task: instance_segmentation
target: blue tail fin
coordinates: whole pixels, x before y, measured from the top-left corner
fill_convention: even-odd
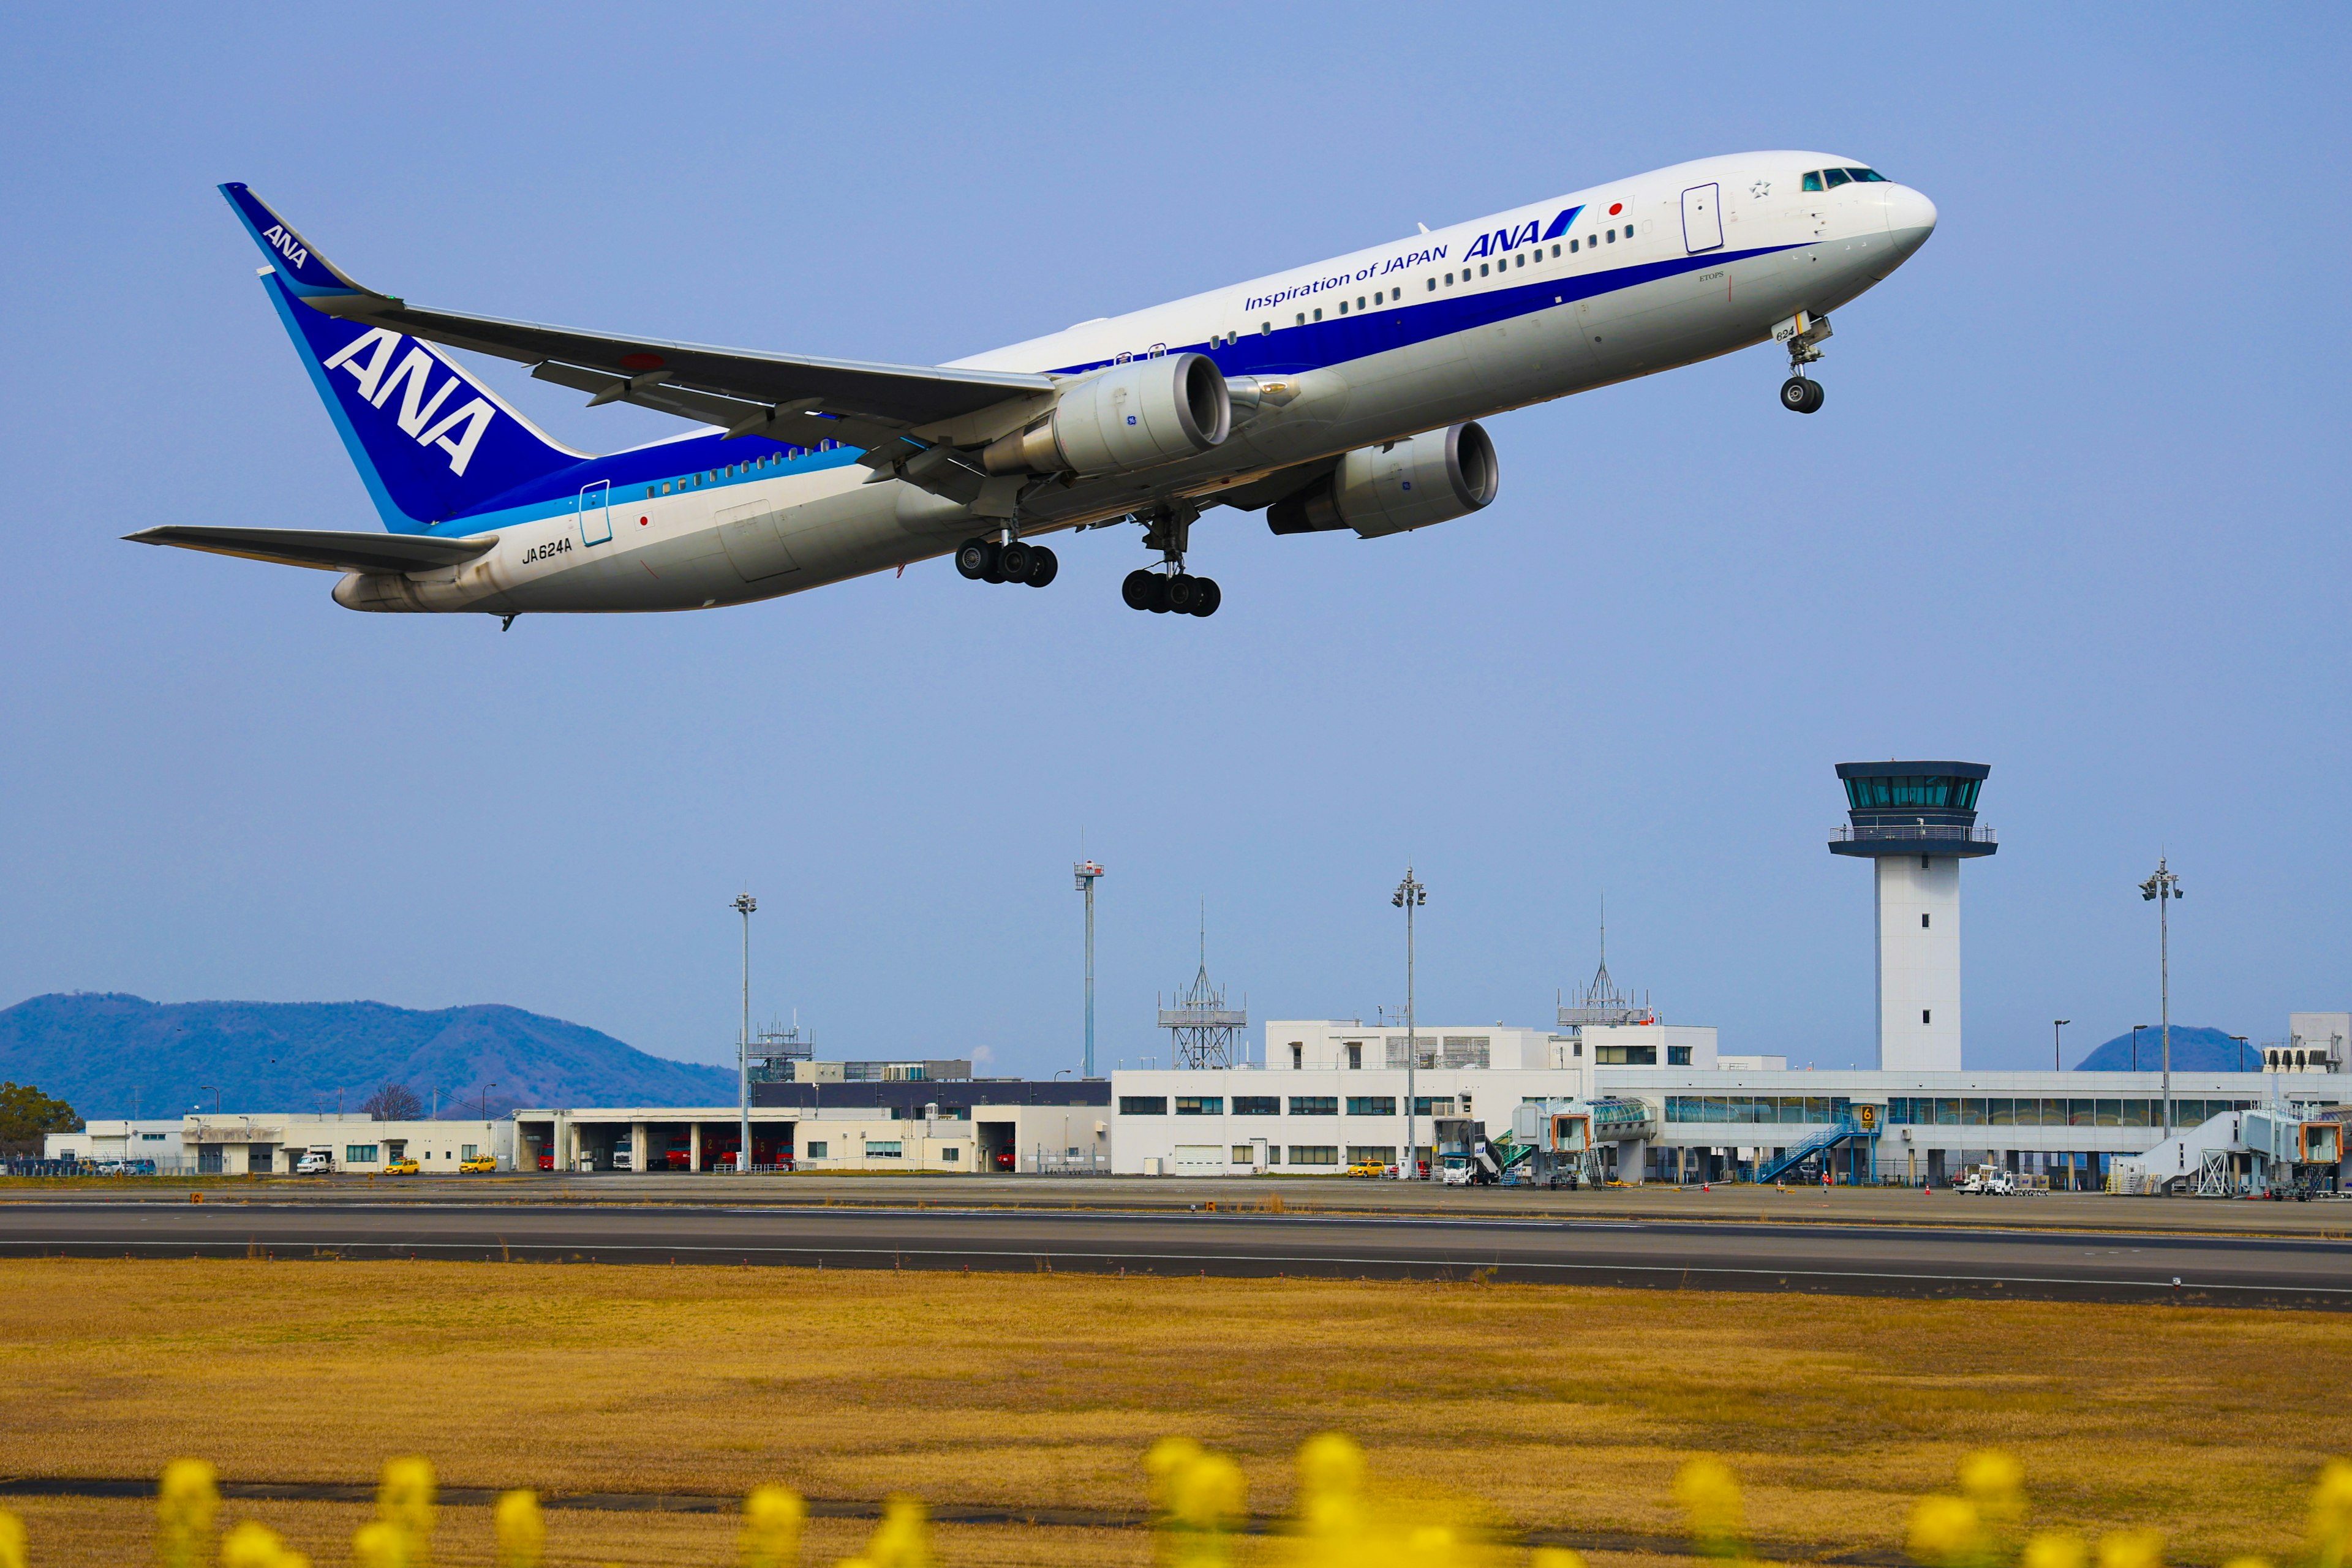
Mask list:
[[[262,269],[265,286],[389,531],[415,533],[477,510],[516,488],[578,463],[589,455],[560,446],[458,366],[437,347],[386,328],[339,319],[304,302],[304,294],[362,293],[282,226],[301,258],[295,266],[320,273],[323,286],[306,287],[273,268]],[[230,196],[247,226],[281,263],[289,261],[247,211],[251,195],[238,185]]]

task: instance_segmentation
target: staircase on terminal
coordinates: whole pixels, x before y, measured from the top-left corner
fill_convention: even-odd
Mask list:
[[[1759,1163],[1755,1179],[1759,1184],[1774,1181],[1814,1157],[1825,1157],[1840,1144],[1857,1143],[1874,1146],[1880,1133],[1874,1125],[1867,1128],[1852,1116],[1844,1116],[1813,1132],[1802,1142],[1783,1151],[1778,1157]]]

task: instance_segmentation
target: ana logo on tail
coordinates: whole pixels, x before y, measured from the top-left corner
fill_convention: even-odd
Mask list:
[[[378,409],[384,408],[396,390],[403,395],[396,419],[400,428],[421,445],[436,447],[449,454],[451,473],[463,476],[482,437],[495,417],[492,405],[477,395],[446,415],[439,415],[442,405],[465,384],[455,371],[428,399],[425,395],[434,371],[443,364],[422,345],[411,343],[406,356],[393,363],[401,345],[411,341],[387,329],[378,328],[365,333],[323,362],[325,370],[343,368],[356,379],[358,395]]]
[[[283,256],[298,270],[310,259],[309,251],[295,237],[281,225],[274,224],[261,237],[263,243]]]

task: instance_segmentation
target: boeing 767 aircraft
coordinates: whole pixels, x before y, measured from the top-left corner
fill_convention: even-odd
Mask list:
[[[358,610],[528,614],[695,609],[760,600],[947,554],[975,581],[1047,585],[1058,563],[1040,535],[1133,521],[1158,561],[1127,575],[1122,596],[1136,610],[1211,616],[1223,598],[1215,581],[1185,570],[1193,525],[1212,507],[1264,511],[1276,534],[1347,529],[1370,539],[1457,519],[1494,501],[1499,465],[1478,418],[1773,341],[1789,352],[1784,408],[1816,413],[1823,390],[1807,373],[1837,310],[1885,279],[1928,238],[1937,214],[1926,195],[1847,157],[1778,151],[1692,162],[1062,331],[938,367],[859,363],[592,332],[424,309],[356,283],[241,183],[220,188],[266,254],[261,280],[363,479],[387,532],[167,525],[130,538],[337,572],[336,603]],[[445,347],[509,358],[600,405],[626,401],[692,422],[684,435],[600,457],[571,449],[544,434],[461,367]]]

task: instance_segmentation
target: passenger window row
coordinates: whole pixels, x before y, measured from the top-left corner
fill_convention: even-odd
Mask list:
[[[757,469],[776,466],[810,449],[789,447],[784,452],[765,454],[760,458],[688,476],[682,479],[646,486],[646,498],[707,486],[727,479],[743,477]],[[820,442],[814,451],[831,450],[839,444],[827,439]]]
[[[1806,173],[1802,178],[1802,191],[1807,192],[1820,192],[1852,183],[1888,183],[1883,174],[1867,168],[1832,168]]]
[[[1555,259],[1607,243],[1614,245],[1622,237],[1630,241],[1633,231],[1631,222],[1580,239],[1573,238],[1549,246],[1549,256]],[[1546,247],[1539,244],[1491,263],[1480,262],[1476,277],[1483,278],[1528,265],[1530,257],[1539,265],[1546,258]],[[1455,273],[1448,270],[1440,277],[1433,274],[1425,279],[1426,292],[1456,286]],[[1392,289],[1375,292],[1368,298],[1370,307],[1402,299],[1402,289]],[[1295,313],[1295,325],[1303,326],[1324,319],[1323,308]],[[1233,346],[1239,333],[1226,333],[1222,340],[1212,338],[1210,347]],[[1336,308],[1339,317],[1349,314],[1349,302],[1343,299]],[[1352,303],[1358,312],[1368,308],[1367,298],[1360,296]],[[1469,284],[1473,276],[1465,265],[1461,270],[1461,283]],[[1259,330],[1262,336],[1272,332],[1272,322],[1261,322]]]

